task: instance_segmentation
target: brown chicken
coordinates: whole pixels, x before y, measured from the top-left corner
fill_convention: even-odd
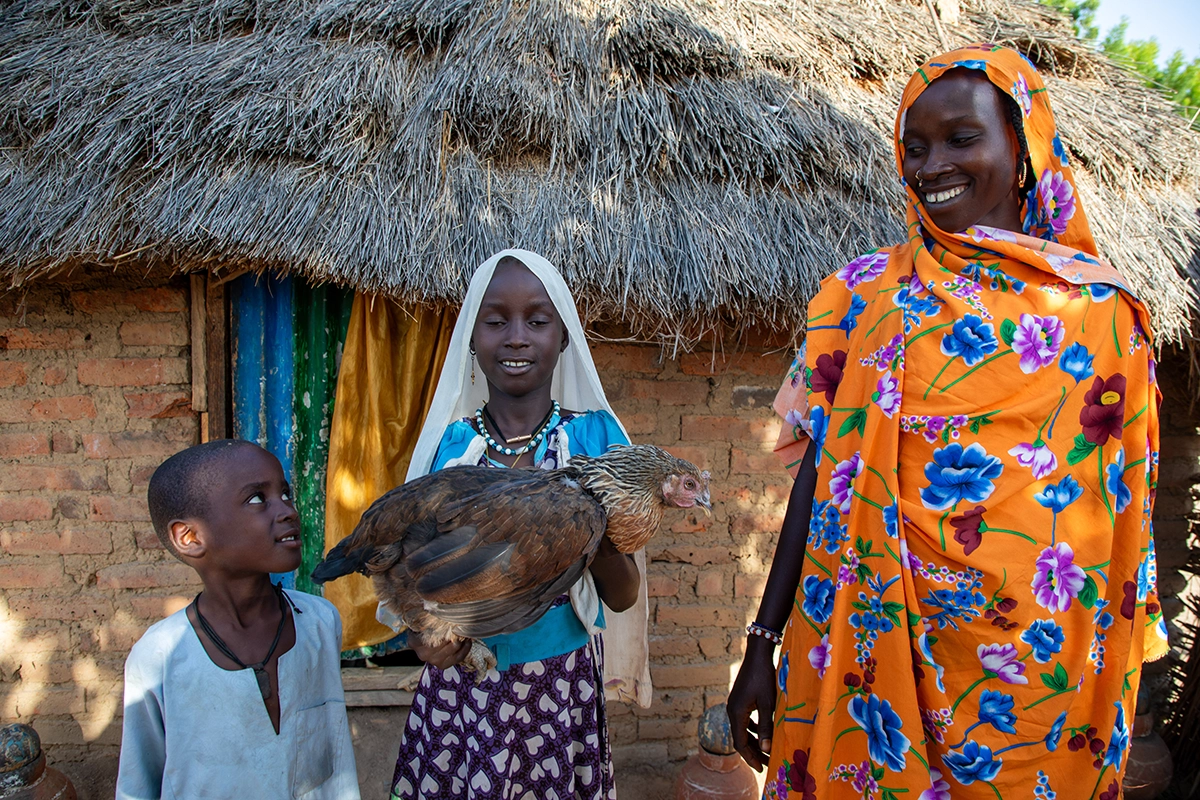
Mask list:
[[[313,579],[321,583],[357,571],[372,578],[377,595],[430,645],[515,632],[533,624],[560,594],[568,590],[590,565],[605,532],[620,552],[631,553],[643,547],[656,531],[666,507],[711,509],[707,472],[650,444],[614,448],[597,458],[574,456],[568,466],[554,470],[501,469],[472,466],[454,467],[425,476],[385,493],[364,513],[354,532],[336,545],[313,572]],[[481,675],[496,662],[484,645],[475,641],[467,663]]]

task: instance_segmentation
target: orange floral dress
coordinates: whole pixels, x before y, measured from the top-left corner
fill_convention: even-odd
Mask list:
[[[808,445],[816,445],[818,477],[802,575],[784,637],[767,798],[871,798],[916,800],[1119,797],[1141,664],[1166,653],[1166,632],[1158,602],[1151,518],[1158,461],[1158,398],[1145,309],[1096,251],[1041,79],[1030,63],[1014,51],[982,44],[940,56],[917,71],[904,93],[896,125],[897,164],[905,111],[929,83],[956,66],[979,70],[1020,105],[1037,184],[1023,203],[1024,232],[975,227],[956,235],[939,230],[926,216],[916,193],[907,188],[909,241],[862,256],[826,279],[810,306],[807,338],[774,404],[785,422],[777,450],[794,470]]]

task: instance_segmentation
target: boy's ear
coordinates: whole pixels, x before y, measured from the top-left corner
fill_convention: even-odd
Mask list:
[[[168,535],[176,551],[182,556],[190,558],[200,558],[206,553],[206,547],[201,534],[195,520],[173,520],[168,526]]]

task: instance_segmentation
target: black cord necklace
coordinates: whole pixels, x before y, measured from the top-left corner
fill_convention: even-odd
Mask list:
[[[263,701],[267,700],[271,694],[269,676],[266,670],[266,665],[271,659],[277,647],[281,637],[286,619],[285,597],[281,585],[272,585],[278,597],[280,608],[281,618],[269,651],[264,659],[260,663],[247,665],[238,658],[212,627],[200,611],[198,601],[201,593],[197,595],[191,604],[202,629],[215,646],[227,657],[243,669],[249,668],[253,670]]]

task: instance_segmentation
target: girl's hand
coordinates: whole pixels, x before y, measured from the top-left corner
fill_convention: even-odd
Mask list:
[[[727,709],[735,748],[750,767],[760,772],[769,762],[776,695],[775,679],[776,673],[773,661],[774,648],[771,642],[759,636],[749,636],[745,656],[727,700]],[[750,719],[752,711],[757,711],[757,724]]]
[[[409,637],[409,645],[422,661],[443,670],[462,662],[470,651],[471,640],[451,641],[438,646],[430,646],[425,644],[420,634],[415,634]]]
[[[618,551],[607,535],[604,534],[590,568],[599,596],[610,609],[617,612],[626,610],[634,605],[638,598],[640,583],[640,575],[632,555],[624,554]]]

